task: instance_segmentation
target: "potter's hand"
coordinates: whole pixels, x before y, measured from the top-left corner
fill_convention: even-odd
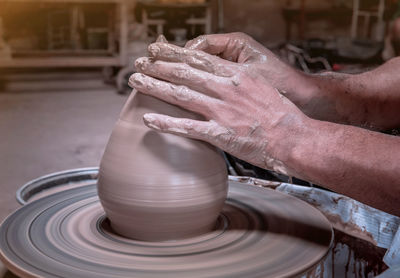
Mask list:
[[[399,127],[400,121],[398,114],[399,97],[398,90],[400,83],[399,75],[400,69],[400,58],[393,59],[372,71],[359,74],[349,74],[330,72],[325,72],[318,74],[306,74],[295,69],[283,62],[270,51],[248,36],[241,33],[233,33],[229,34],[217,34],[201,36],[187,43],[186,48],[194,50],[201,50],[211,54],[217,55],[225,59],[249,65],[263,78],[282,93],[309,117],[320,120],[353,125],[375,129],[386,130]]]
[[[224,59],[239,63],[243,63],[266,62],[270,58],[275,56],[271,52],[246,34],[240,33],[232,33],[228,34],[221,34],[203,35],[187,42],[186,48],[194,50],[201,50],[210,54],[219,56]]]
[[[398,180],[400,149],[399,138],[351,126],[310,119],[285,97],[276,91],[259,69],[259,62],[251,62],[229,61],[195,49],[181,48],[166,44],[159,43],[151,45],[150,50],[153,59],[144,58],[137,60],[137,68],[143,74],[135,74],[131,79],[131,84],[140,91],[204,115],[205,121],[172,118],[164,115],[151,114],[144,116],[146,125],[161,131],[172,133],[209,142],[234,155],[255,165],[298,177],[327,187],[332,190],[388,212],[399,215],[400,207],[398,200],[400,185]],[[349,123],[363,123],[384,118],[386,127],[399,123],[398,90],[400,85],[398,77],[400,57],[370,72],[352,76],[339,76],[339,79],[318,77],[319,83],[315,96],[324,99],[325,105],[317,105],[321,100],[311,101],[309,107],[320,107],[324,110],[331,111],[333,119],[347,119],[345,115],[350,115]],[[318,110],[312,109],[313,116],[321,116]],[[368,119],[363,118],[368,111]]]
[[[297,101],[305,97],[298,93],[300,86],[307,86],[307,80],[306,75],[296,70],[280,60],[276,55],[246,34],[240,33],[230,33],[228,34],[221,34],[203,35],[188,42],[185,47],[192,50],[200,50],[213,55],[217,55],[222,58],[231,61],[252,66],[252,70],[257,71],[260,78],[263,78],[282,93],[289,93],[289,98],[293,97],[292,101]]]
[[[260,44],[249,36],[243,33],[230,33],[228,34],[221,34],[203,35],[187,42],[185,48],[193,50],[201,50],[210,54],[219,56],[224,59],[239,63],[258,63],[266,62],[267,60],[276,57],[273,53]]]
[[[295,141],[296,135],[304,125],[307,118],[295,105],[282,95],[266,81],[252,64],[235,63],[201,51],[182,48],[165,43],[157,43],[150,45],[149,50],[152,58],[141,58],[136,61],[136,67],[139,72],[130,77],[130,85],[139,91],[200,114],[204,117],[206,121],[176,118],[158,114],[144,114],[144,121],[147,126],[160,131],[206,141],[240,158],[256,165],[286,174],[290,171],[284,163],[286,157]]]

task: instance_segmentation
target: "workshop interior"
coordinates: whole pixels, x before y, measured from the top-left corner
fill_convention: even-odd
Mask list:
[[[180,115],[181,109],[133,91],[129,83],[130,76],[136,72],[135,60],[148,55],[148,46],[157,40],[182,47],[189,41],[203,35],[239,32],[249,35],[290,66],[307,74],[330,72],[357,74],[376,68],[400,54],[400,44],[390,35],[394,22],[400,15],[400,1],[388,0],[0,0],[0,222],[0,277],[324,277],[400,277],[400,218],[372,207],[306,180],[261,168],[195,140],[152,132],[143,124],[142,111],[169,111],[174,115]],[[196,197],[176,188],[190,188],[199,185]],[[177,164],[187,167],[179,175],[173,171]],[[130,192],[117,197],[118,187]],[[397,137],[399,129],[383,131]],[[178,198],[175,204],[164,198]],[[203,187],[211,184],[212,194]],[[206,197],[208,206],[201,203]]]

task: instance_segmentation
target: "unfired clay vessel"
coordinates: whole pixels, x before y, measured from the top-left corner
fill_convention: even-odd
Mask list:
[[[144,125],[142,118],[145,113],[154,112],[182,118],[197,118],[194,114],[141,93],[132,93],[121,113],[120,117],[113,130],[101,162],[98,183],[98,196],[114,231],[126,237],[148,241],[158,241],[178,239],[197,235],[212,230],[215,226],[216,220],[223,206],[227,193],[227,173],[224,161],[220,153],[212,146],[201,141],[180,137],[170,134],[164,134],[150,129]]]

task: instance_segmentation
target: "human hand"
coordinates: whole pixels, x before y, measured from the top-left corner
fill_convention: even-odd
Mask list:
[[[261,167],[292,175],[293,173],[285,163],[297,136],[305,125],[307,118],[296,106],[269,84],[252,63],[240,63],[229,61],[202,51],[179,47],[165,43],[155,43],[149,46],[150,58],[139,58],[136,62],[136,67],[139,73],[133,74],[130,79],[130,85],[142,93],[156,97],[165,101],[200,114],[204,117],[204,121],[176,118],[158,114],[144,114],[144,123],[151,128],[161,131],[208,142],[239,158]]]
[[[251,64],[253,69],[274,87],[284,93],[295,93],[295,88],[299,89],[299,85],[304,84],[305,75],[291,67],[282,61],[271,51],[259,43],[249,36],[243,33],[229,33],[227,34],[220,34],[202,35],[188,42],[185,47],[194,50],[200,50],[213,55],[216,55],[224,59],[242,64]]]
[[[328,119],[326,109],[320,109],[321,106],[327,107],[326,103],[321,96],[321,89],[318,81],[318,77],[313,75],[308,75],[298,70],[287,64],[280,59],[271,51],[244,33],[230,33],[226,34],[219,34],[203,35],[188,42],[185,47],[194,50],[201,50],[210,54],[217,55],[224,59],[244,64],[251,64],[254,71],[255,71],[270,84],[289,99],[307,115],[313,118],[322,119]]]
[[[185,48],[196,50],[200,50],[213,55],[216,55],[226,60],[239,63],[246,63],[265,62],[270,56],[274,58],[274,54],[249,36],[243,33],[230,33],[226,34],[221,34],[203,35],[187,42]]]

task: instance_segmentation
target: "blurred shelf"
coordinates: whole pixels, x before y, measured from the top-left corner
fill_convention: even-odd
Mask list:
[[[17,68],[30,67],[35,68],[40,67],[44,68],[49,67],[95,67],[114,66],[118,66],[122,63],[119,57],[86,57],[83,59],[80,57],[69,57],[50,57],[28,58],[20,58],[4,59],[0,59],[0,68]]]

